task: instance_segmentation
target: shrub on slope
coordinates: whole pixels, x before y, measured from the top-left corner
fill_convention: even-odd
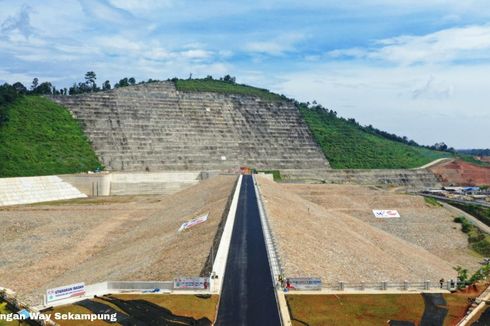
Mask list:
[[[28,176],[73,173],[96,169],[100,164],[80,126],[65,108],[43,97],[35,96],[22,96],[6,106],[7,121],[0,126],[0,177]]]

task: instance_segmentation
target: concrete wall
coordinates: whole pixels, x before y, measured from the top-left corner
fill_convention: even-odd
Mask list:
[[[174,171],[170,172],[112,173],[107,172],[91,174],[61,175],[61,178],[89,196],[128,195],[163,194],[171,194],[196,184],[203,178],[207,178],[208,174],[200,171]]]
[[[0,178],[0,206],[26,204],[40,202],[60,200],[67,199],[82,198],[87,196],[69,183],[65,182],[58,176],[42,176],[38,177]]]
[[[329,166],[321,150],[313,139],[307,126],[301,118],[298,110],[293,103],[284,101],[272,103],[255,97],[209,93],[186,93],[177,91],[172,82],[160,82],[116,89],[111,91],[73,96],[58,96],[53,99],[69,108],[74,117],[80,121],[98,156],[108,170],[117,171],[219,170],[225,170],[245,165],[262,169],[297,168],[324,168]]]
[[[111,195],[153,194],[171,194],[179,191],[193,185],[197,184],[201,178],[201,171],[192,171],[188,172],[171,172],[127,173],[111,173]]]

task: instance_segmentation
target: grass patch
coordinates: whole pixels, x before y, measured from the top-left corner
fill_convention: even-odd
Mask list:
[[[463,232],[467,234],[469,243],[471,248],[472,249],[479,254],[486,257],[490,257],[490,235],[483,232],[471,223],[464,217],[454,217],[454,222],[461,224]]]
[[[181,316],[191,317],[195,319],[207,318],[212,322],[215,318],[219,295],[213,295],[208,298],[201,298],[194,295],[173,295],[151,294],[140,295],[132,294],[118,294],[112,296],[124,300],[144,300],[153,303],[170,310],[173,314]]]
[[[282,180],[282,177],[279,170],[259,170],[256,172],[260,173],[271,174],[273,175],[273,180],[277,182]]]
[[[403,320],[417,322],[421,319],[424,309],[424,302],[422,297],[418,294],[396,295],[398,294],[388,294],[384,295],[287,295],[287,300],[294,326],[305,325],[300,322],[306,323],[309,325],[357,325],[361,326],[366,325],[386,325],[388,320]]]
[[[100,164],[79,124],[66,109],[46,98],[35,96],[22,96],[7,106],[7,121],[0,128],[0,177],[32,176],[75,173],[96,169]]]
[[[387,139],[379,135],[368,132],[349,120],[337,117],[322,110],[318,110],[310,109],[300,106],[300,111],[304,119],[308,125],[315,139],[321,148],[333,168],[342,169],[376,169],[415,168],[426,164],[434,160],[445,157],[450,157],[451,153],[435,151],[422,147],[416,146],[412,146],[392,140]]]
[[[27,323],[20,321],[13,321],[7,322],[9,321],[0,320],[0,326],[23,326],[28,325]],[[0,314],[7,314],[12,313],[15,311],[11,311],[8,306],[7,302],[3,301],[0,298]]]
[[[238,84],[230,82],[211,79],[194,79],[186,80],[178,79],[173,81],[178,91],[187,92],[210,92],[224,94],[233,94],[251,96],[255,96],[267,101],[278,101],[287,100],[286,97],[273,93],[265,89],[258,88],[242,84]]]
[[[443,205],[434,198],[430,197],[424,197],[425,203],[430,206],[435,207],[443,207]]]

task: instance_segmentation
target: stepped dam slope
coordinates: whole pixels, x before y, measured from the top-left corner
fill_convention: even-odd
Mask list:
[[[119,171],[205,170],[220,170],[235,169],[240,166],[249,166],[261,169],[324,169],[329,167],[328,161],[314,140],[294,103],[283,101],[266,101],[255,97],[239,95],[227,95],[204,92],[181,92],[176,90],[173,82],[159,82],[115,89],[110,91],[72,96],[60,96],[52,98],[57,102],[67,107],[81,123],[99,158],[108,170]]]

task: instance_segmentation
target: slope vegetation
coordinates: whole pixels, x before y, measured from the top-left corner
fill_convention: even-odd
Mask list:
[[[434,151],[420,146],[414,146],[388,139],[376,134],[367,131],[353,122],[341,118],[322,110],[309,109],[300,105],[300,111],[314,136],[333,168],[346,169],[380,169],[413,168],[421,166],[439,158],[448,157],[452,155],[447,152]]]
[[[100,164],[79,124],[66,109],[44,97],[34,96],[21,96],[12,103],[5,106],[5,120],[0,126],[0,177],[28,176],[73,173],[96,169]]]

